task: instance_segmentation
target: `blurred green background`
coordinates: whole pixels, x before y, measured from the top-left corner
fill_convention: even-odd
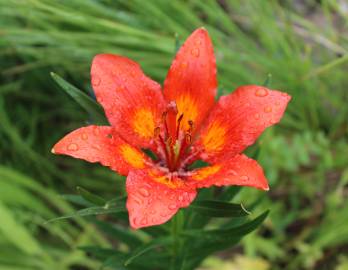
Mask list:
[[[348,269],[348,16],[348,2],[344,0],[294,1],[222,0],[218,1],[184,0],[130,0],[71,0],[0,0],[0,226],[0,270],[53,269],[98,269],[100,263],[77,248],[84,245],[117,246],[81,217],[71,222],[56,222],[45,224],[46,220],[72,212],[75,208],[64,199],[64,194],[75,194],[77,185],[110,199],[124,192],[123,180],[107,168],[66,157],[54,156],[50,153],[51,146],[66,133],[88,123],[88,114],[56,85],[48,73],[53,71],[92,96],[89,73],[92,56],[99,53],[112,53],[124,55],[139,62],[146,73],[159,82],[163,81],[175,51],[175,33],[181,43],[196,27],[205,26],[213,39],[217,61],[220,94],[225,94],[244,84],[262,84],[269,73],[273,76],[271,88],[288,92],[293,98],[281,123],[270,129],[258,140],[259,159],[270,182],[271,190],[266,193],[245,187],[234,200],[247,205],[258,201],[257,209],[271,209],[270,215],[259,230],[246,237],[238,247],[207,259],[200,269],[262,269]]]

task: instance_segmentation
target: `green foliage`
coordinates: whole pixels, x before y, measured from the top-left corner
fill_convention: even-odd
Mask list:
[[[262,257],[275,269],[343,269],[347,263],[345,258],[338,255],[347,253],[348,238],[347,179],[347,138],[348,132],[347,59],[348,41],[346,27],[348,20],[343,1],[240,1],[160,0],[104,1],[82,0],[71,1],[27,0],[0,0],[0,220],[0,269],[98,269],[102,264],[105,269],[157,269],[168,264],[168,258],[176,254],[178,259],[169,262],[177,269],[193,269],[203,262],[205,257],[227,247],[222,244],[199,242],[196,236],[191,239],[186,233],[204,227],[204,231],[229,230],[248,223],[245,217],[216,218],[211,216],[232,215],[245,212],[237,205],[227,205],[216,211],[194,206],[183,211],[169,224],[136,232],[128,230],[127,215],[123,210],[99,216],[93,215],[103,211],[107,202],[124,195],[124,179],[105,168],[69,158],[52,156],[50,150],[56,141],[71,130],[87,124],[105,121],[103,113],[94,101],[89,81],[90,64],[94,54],[108,52],[123,55],[138,61],[147,74],[162,83],[175,51],[193,29],[204,25],[213,38],[218,67],[219,94],[229,94],[238,84],[270,84],[266,74],[272,74],[272,88],[287,91],[293,98],[282,122],[264,134],[258,144],[248,149],[248,155],[257,158],[263,166],[270,183],[271,190],[266,194],[247,188],[229,188],[217,191],[202,190],[198,198],[202,201],[243,202],[252,213],[260,213],[265,209],[270,209],[270,213],[261,229],[244,238],[241,246],[246,257]],[[75,101],[58,89],[49,74],[53,71],[62,77],[52,76],[55,80]],[[73,212],[74,219],[47,223],[44,222],[60,216],[71,216]],[[93,214],[82,218],[76,207],[92,208],[81,213]],[[169,231],[178,236],[178,241],[163,238]],[[93,259],[85,255],[82,250],[94,255]],[[85,187],[76,194],[76,186]]]

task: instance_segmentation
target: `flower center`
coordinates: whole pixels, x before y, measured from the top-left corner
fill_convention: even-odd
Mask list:
[[[193,121],[188,119],[188,124],[189,128],[185,131],[182,124],[184,113],[178,115],[178,110],[175,101],[172,101],[168,103],[166,111],[162,115],[162,120],[161,125],[155,128],[154,132],[155,136],[155,140],[157,147],[158,152],[160,156],[162,164],[166,166],[169,170],[171,172],[177,171],[182,168],[186,165],[183,159],[188,153],[187,153],[192,141]]]

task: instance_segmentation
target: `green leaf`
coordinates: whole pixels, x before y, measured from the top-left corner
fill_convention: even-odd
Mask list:
[[[180,48],[180,43],[179,34],[177,33],[175,33],[175,55],[177,53]]]
[[[51,71],[51,76],[58,85],[68,94],[84,109],[89,113],[93,120],[96,124],[101,124],[103,125],[108,123],[104,115],[104,112],[102,107],[90,97],[80,90],[66,81],[58,75],[52,72]]]
[[[114,213],[119,213],[126,212],[125,203],[125,202],[122,197],[122,201],[120,198],[118,201],[112,200],[108,202],[103,206],[96,206],[83,209],[71,214],[51,219],[51,220],[46,221],[46,223],[54,222],[54,221],[72,218],[85,216],[98,215]]]
[[[188,168],[190,170],[201,168],[209,166],[210,164],[202,160],[197,160],[193,162]]]
[[[183,234],[189,236],[198,237],[201,239],[207,238],[205,239],[210,240],[226,242],[224,241],[230,241],[234,239],[239,239],[256,229],[265,219],[269,213],[269,209],[253,220],[249,222],[243,224],[239,226],[228,229],[220,229],[201,231],[203,230],[195,230],[187,231],[183,232]]]
[[[205,201],[198,201],[194,203],[190,206],[190,208],[199,213],[203,215],[205,215],[213,217],[239,217],[248,215],[250,213],[241,205],[243,204],[237,204],[229,203],[221,201],[207,200],[203,200]]]
[[[224,201],[230,201],[239,193],[242,188],[242,186],[227,186],[229,187],[225,187],[223,191],[218,197],[219,200]]]
[[[270,87],[272,82],[272,74],[267,74],[267,78],[266,79],[262,85],[266,87]]]
[[[143,244],[143,242],[138,236],[138,231],[130,231],[129,229],[116,224],[112,224],[105,222],[97,220],[96,219],[95,223],[100,230],[117,240],[124,243],[132,248],[138,247],[139,246]]]
[[[132,253],[125,261],[124,264],[126,266],[130,264],[137,258],[147,252],[153,249],[170,244],[173,242],[173,238],[171,237],[162,237],[164,238],[159,238],[141,246],[133,252]]]
[[[26,227],[17,222],[16,218],[15,218],[10,210],[0,201],[0,215],[1,219],[0,224],[0,233],[6,237],[10,242],[20,250],[28,254],[32,255],[37,254],[41,254],[42,250],[38,242],[32,236],[30,231],[28,231]]]
[[[77,189],[78,193],[87,201],[95,205],[100,206],[104,206],[106,204],[106,200],[88,191],[83,188],[78,186]]]
[[[98,246],[80,246],[77,248],[87,253],[93,257],[97,258],[100,260],[105,260],[108,258],[117,254],[119,254],[119,251],[109,248],[102,248]]]

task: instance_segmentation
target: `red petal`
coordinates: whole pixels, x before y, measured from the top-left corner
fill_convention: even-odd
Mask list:
[[[176,179],[172,182],[168,182],[168,186],[163,180],[160,172],[154,168],[147,170],[135,170],[130,172],[127,178],[126,187],[128,195],[127,203],[127,207],[129,214],[130,226],[138,230],[138,228],[162,224],[169,220],[180,208],[187,207],[192,202],[196,195],[195,189],[187,188],[180,179]],[[176,183],[180,186],[173,186],[172,183]]]
[[[117,135],[112,127],[104,126],[89,126],[77,129],[67,135],[62,139],[53,147],[52,152],[56,154],[62,154],[85,160],[91,162],[100,162],[102,165],[107,166],[123,175],[128,175],[129,170],[145,168],[150,162],[148,158],[141,152],[127,143]]]
[[[259,164],[255,160],[251,159],[244,155],[237,155],[231,159],[225,160],[213,165],[192,171],[193,175],[189,177],[187,184],[197,188],[208,187],[212,185],[221,186],[235,185],[242,186],[248,186],[253,187],[264,190],[269,190],[267,180],[264,175],[263,170]]]
[[[91,71],[92,85],[99,103],[103,106],[110,123],[116,128],[119,134],[133,144],[148,147],[154,132],[154,130],[161,118],[161,115],[164,109],[164,101],[160,85],[144,75],[139,65],[135,62],[127,58],[115,55],[107,54],[99,54],[93,60]]]
[[[181,114],[185,114],[182,123],[185,130],[189,128],[187,121],[192,120],[196,128],[199,125],[213,105],[217,88],[215,59],[212,44],[208,33],[205,29],[201,28],[195,31],[190,35],[177,54],[175,59],[172,64],[164,83],[164,96],[169,101],[175,100],[178,107],[178,118]]]
[[[243,151],[247,147],[254,143],[264,129],[279,122],[291,97],[285,93],[254,85],[240,87],[230,95],[222,96],[212,111],[204,124],[197,142],[195,143],[194,148],[202,148],[203,152],[201,158],[209,162],[215,163],[227,156],[231,157]]]

